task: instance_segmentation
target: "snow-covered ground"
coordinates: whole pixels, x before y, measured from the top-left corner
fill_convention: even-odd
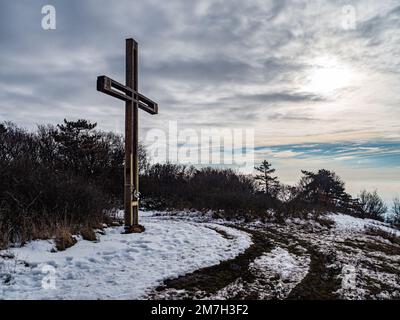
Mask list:
[[[306,255],[302,256],[295,255],[280,247],[276,247],[275,249],[262,255],[254,260],[249,266],[249,271],[256,279],[251,283],[247,283],[240,278],[210,297],[212,299],[228,299],[236,295],[240,292],[257,292],[257,299],[283,299],[287,297],[291,291],[307,274],[309,270],[310,257]]]
[[[263,254],[250,265],[250,269],[256,279],[249,283],[239,278],[233,283],[218,292],[217,297],[225,299],[235,297],[237,293],[256,292],[257,299],[281,299],[286,297],[300,299],[400,299],[400,247],[399,242],[400,230],[392,228],[389,224],[368,219],[362,219],[342,214],[331,214],[320,218],[327,221],[331,220],[333,224],[321,224],[314,220],[288,219],[285,225],[277,224],[256,222],[248,224],[248,228],[266,232],[266,236],[273,242],[274,249]],[[295,294],[289,292],[294,289]]]
[[[340,262],[342,267],[341,275],[342,285],[338,292],[342,298],[349,299],[364,299],[373,297],[377,299],[381,299],[400,298],[400,254],[399,246],[384,238],[378,233],[374,236],[368,234],[368,230],[379,230],[384,232],[393,237],[400,237],[400,231],[391,227],[389,224],[369,219],[362,219],[342,214],[332,214],[328,217],[335,222],[334,232],[333,233],[337,244],[346,243],[348,249],[352,248],[350,252],[342,251],[337,251],[337,258]],[[371,290],[375,292],[371,296]],[[351,247],[352,242],[355,246]]]
[[[199,299],[286,299],[400,299],[400,247],[399,242],[400,231],[392,228],[388,224],[366,219],[361,219],[341,214],[331,214],[315,220],[289,219],[283,224],[235,221],[213,220],[212,213],[186,212],[151,212],[141,214],[141,223],[145,225],[147,232],[140,234],[122,235],[122,227],[108,228],[96,243],[80,239],[76,245],[63,252],[52,252],[54,241],[34,241],[23,247],[0,252],[0,299],[132,299],[149,298],[172,299],[192,298]],[[197,279],[207,279],[207,283],[217,283],[219,287],[211,286],[199,290],[195,283]],[[184,287],[162,282],[177,276]],[[225,277],[231,267],[235,277]],[[226,260],[224,268],[219,268],[218,263]],[[164,283],[163,288],[154,289]],[[200,271],[203,277],[197,277]]]
[[[331,219],[335,222],[335,226],[339,231],[351,233],[358,232],[364,232],[366,228],[375,228],[383,230],[383,231],[391,233],[397,236],[400,236],[400,231],[392,228],[386,223],[370,219],[362,219],[347,215],[341,214],[331,214],[327,217]]]
[[[105,229],[105,235],[100,235],[99,242],[91,242],[80,239],[77,244],[63,252],[51,252],[54,245],[53,241],[34,241],[21,248],[13,248],[7,251],[0,251],[0,288],[0,299],[138,299],[165,279],[182,275],[200,268],[217,264],[221,261],[235,257],[251,245],[251,238],[247,233],[231,228],[210,223],[206,224],[172,220],[156,216],[151,213],[142,213],[141,222],[146,228],[146,233],[125,235],[122,227]],[[218,230],[228,235],[224,237]],[[9,258],[10,254],[16,258]]]
[[[300,256],[292,254],[283,248],[277,247],[272,252],[265,254],[258,258],[250,265],[250,269],[257,273],[264,273],[264,278],[269,278],[276,282],[275,286],[277,293],[275,297],[280,299],[285,298],[296,285],[307,275],[309,269],[310,259],[308,255]]]

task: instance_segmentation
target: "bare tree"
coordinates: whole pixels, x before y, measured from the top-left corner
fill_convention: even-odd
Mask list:
[[[383,221],[384,219],[384,215],[388,209],[381,197],[378,195],[377,191],[370,192],[363,190],[358,196],[360,205],[363,212],[363,217]]]
[[[277,191],[277,198],[281,201],[285,203],[289,202],[295,199],[299,192],[298,188],[297,187],[284,184],[280,184]]]
[[[394,225],[400,225],[400,199],[399,197],[395,197],[393,200],[392,212],[393,214],[392,221]]]

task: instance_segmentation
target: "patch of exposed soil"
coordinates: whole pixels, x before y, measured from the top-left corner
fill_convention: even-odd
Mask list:
[[[237,257],[214,266],[204,268],[178,278],[167,280],[149,295],[149,298],[164,299],[257,299],[323,300],[342,299],[383,299],[400,297],[400,263],[397,258],[400,254],[400,246],[392,241],[386,241],[380,235],[372,237],[370,233],[364,234],[360,231],[352,233],[335,229],[330,221],[323,223],[311,223],[275,224],[241,224],[241,227],[231,224],[227,226],[252,234],[254,244]],[[262,269],[252,268],[253,262],[261,256],[268,256],[275,248],[282,248],[281,252],[286,252],[296,261],[303,261],[302,268],[303,272],[297,279],[280,277],[267,265]],[[215,229],[222,236],[227,238],[227,234]],[[308,273],[306,264],[304,269],[304,259],[308,259]],[[282,261],[282,270],[286,264]]]
[[[325,254],[320,252],[314,248],[308,247],[308,251],[311,257],[310,269],[306,276],[289,294],[288,299],[313,300],[327,300],[336,299],[339,297],[336,293],[340,288],[341,284],[341,280],[339,276],[341,272],[340,266],[335,265],[335,253]]]
[[[270,251],[273,247],[270,240],[262,232],[249,230],[250,229],[237,228],[243,231],[250,233],[252,236],[253,244],[243,253],[232,259],[224,261],[217,265],[200,269],[194,272],[177,278],[164,281],[164,284],[155,289],[155,292],[149,295],[159,298],[165,298],[170,299],[171,295],[176,295],[176,291],[184,290],[187,297],[203,298],[209,296],[226,287],[238,279],[248,282],[252,282],[255,280],[254,275],[249,270],[249,265],[258,257],[264,253]],[[243,298],[251,299],[251,296],[248,296]],[[170,294],[166,294],[169,290]]]

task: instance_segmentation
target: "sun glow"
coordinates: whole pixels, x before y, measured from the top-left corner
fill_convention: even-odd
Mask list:
[[[352,68],[348,65],[339,61],[335,58],[331,57],[320,57],[322,58],[315,59],[312,64],[312,68],[306,79],[306,83],[302,90],[316,94],[325,95],[333,95],[339,90],[344,89],[352,85],[355,79],[355,73]]]

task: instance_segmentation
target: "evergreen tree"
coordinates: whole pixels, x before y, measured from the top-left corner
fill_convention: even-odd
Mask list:
[[[98,123],[91,123],[86,120],[68,121],[64,118],[64,123],[57,125],[58,129],[54,134],[55,135],[54,139],[58,146],[59,155],[65,167],[73,170],[77,173],[84,176],[94,174],[97,162],[104,158],[100,155],[101,148],[99,142],[101,135],[94,131]]]
[[[271,165],[268,161],[264,160],[259,167],[255,167],[255,169],[258,173],[260,173],[255,176],[255,180],[259,182],[265,194],[271,196],[273,191],[277,188],[278,182],[277,177],[273,177],[272,175],[275,171],[276,170],[271,168],[272,164]]]
[[[4,124],[2,123],[0,123],[0,135],[6,133],[7,131],[7,130]]]
[[[327,206],[348,207],[351,200],[351,196],[345,192],[344,182],[333,172],[321,168],[317,173],[302,170],[303,176],[300,182],[301,196],[307,201],[314,204],[318,203]]]

